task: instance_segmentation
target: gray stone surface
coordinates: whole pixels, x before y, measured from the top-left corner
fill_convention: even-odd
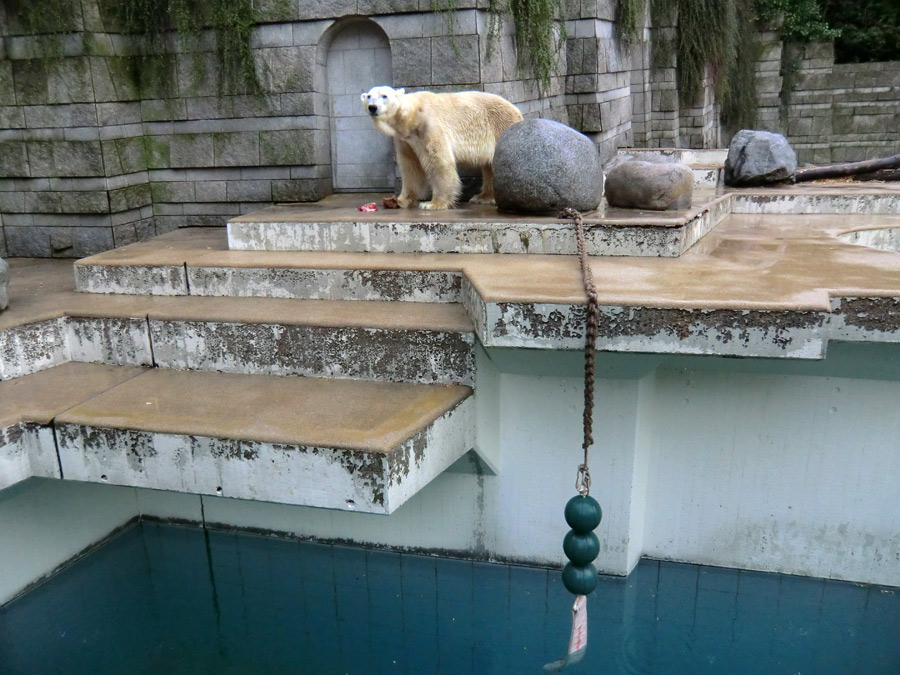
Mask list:
[[[686,209],[690,207],[693,193],[693,171],[686,165],[681,163],[653,161],[629,160],[620,164],[611,170],[607,176],[605,190],[608,205],[616,207],[655,210],[665,210]]]
[[[9,275],[9,267],[5,260],[0,257],[0,311],[7,308],[9,303],[8,293]]]
[[[725,184],[731,186],[755,186],[772,184],[792,180],[797,168],[797,155],[784,136],[773,132],[750,130],[745,129],[737,132],[731,142],[725,164]]]
[[[496,204],[501,210],[524,213],[549,213],[569,206],[585,213],[596,209],[602,197],[602,167],[594,143],[584,135],[565,125],[546,119],[525,120],[508,128],[499,139],[494,158]]]

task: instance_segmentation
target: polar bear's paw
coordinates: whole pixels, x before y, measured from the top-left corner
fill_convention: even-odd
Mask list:
[[[441,200],[434,199],[430,201],[419,203],[419,208],[427,210],[443,210],[455,208],[452,202]]]
[[[472,197],[468,202],[475,204],[486,204],[491,205],[495,204],[495,200],[493,196],[487,196],[479,194]]]
[[[405,196],[401,194],[397,200],[399,208],[410,208],[414,207],[418,205],[418,199]]]

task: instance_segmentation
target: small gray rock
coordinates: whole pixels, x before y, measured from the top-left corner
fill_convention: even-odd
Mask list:
[[[595,145],[588,137],[561,123],[545,119],[531,119],[511,125],[499,138],[495,151],[493,165],[496,203],[499,210],[535,214],[555,213],[570,206],[584,213],[598,208],[602,196],[602,165]]]
[[[693,171],[684,163],[635,160],[630,160],[617,165],[608,173],[605,187],[607,203],[614,207],[654,210],[682,210],[690,207],[693,193]]]
[[[793,180],[797,167],[797,158],[795,152],[784,136],[773,132],[750,130],[741,130],[734,137],[731,142],[725,164],[725,185],[738,187],[767,185]]]
[[[0,312],[8,307],[8,294],[9,272],[9,267],[5,260],[0,257]]]

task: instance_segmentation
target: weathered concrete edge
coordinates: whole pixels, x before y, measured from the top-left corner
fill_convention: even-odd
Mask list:
[[[461,273],[456,271],[420,270],[333,269],[203,266],[187,266],[190,294],[198,296],[261,297],[334,300],[381,301],[398,301],[444,303],[458,302]]]
[[[875,193],[865,194],[801,194],[756,192],[748,193],[735,192],[729,194],[732,201],[732,214],[789,215],[850,215],[854,214],[873,215],[885,215],[900,214],[900,194],[879,194]]]
[[[519,254],[570,255],[577,253],[575,232],[571,222],[527,223],[456,222],[452,223],[390,223],[357,221],[335,222],[242,222],[234,220],[227,224],[228,246],[232,251],[319,251],[342,252]],[[696,209],[682,222],[665,227],[653,227],[620,223],[602,224],[586,221],[586,249],[590,255],[609,256],[677,257],[727,216],[730,195],[722,195]]]
[[[160,368],[251,374],[359,379],[430,384],[474,384],[474,335],[470,332],[361,328],[349,327],[341,328],[263,323],[248,324],[217,321],[158,319],[151,316],[149,324],[155,362]]]
[[[300,446],[241,439],[229,439],[89,426],[59,421],[54,423],[62,479],[137,487],[378,514],[390,514],[471,448],[473,406],[470,396],[430,423],[425,429],[387,453],[337,448]]]
[[[597,347],[599,351],[674,354],[696,354],[772,358],[823,359],[830,340],[893,343],[900,342],[900,298],[872,298],[836,297],[831,300],[832,311],[716,309],[712,310],[601,306]],[[485,303],[468,283],[463,284],[463,300],[475,325],[476,333],[485,347],[520,347],[560,350],[582,350],[584,343],[586,305],[527,303]]]
[[[189,289],[185,264],[175,265],[140,265],[134,264],[118,265],[82,264],[77,262],[74,267],[76,291],[101,294],[158,295],[170,296],[189,295]]]
[[[26,420],[0,429],[0,491],[31,477],[61,478],[52,426]]]

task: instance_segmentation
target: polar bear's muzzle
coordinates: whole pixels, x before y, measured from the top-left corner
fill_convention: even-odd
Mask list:
[[[378,106],[377,106],[373,104],[369,104],[368,107],[368,111],[371,116],[376,116],[378,112]]]

